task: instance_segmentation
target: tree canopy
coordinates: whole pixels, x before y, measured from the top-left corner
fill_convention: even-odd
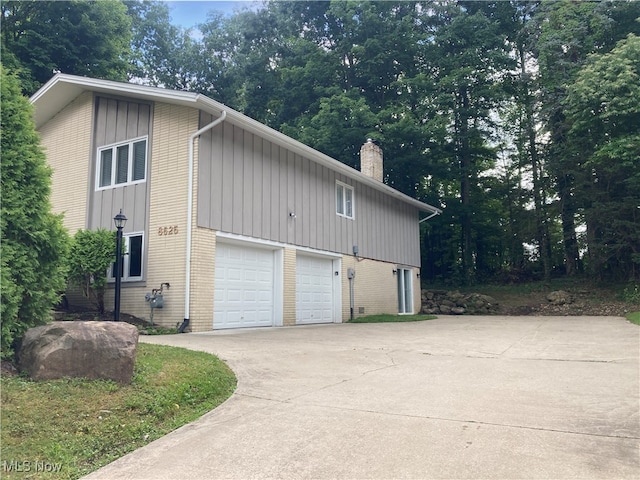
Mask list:
[[[588,260],[594,263],[593,269],[600,277],[606,277],[614,273],[630,280],[637,279],[640,269],[640,110],[640,37],[630,34],[608,53],[591,55],[578,74],[575,82],[568,87],[568,94],[564,103],[568,107],[567,116],[572,126],[568,134],[575,148],[574,154],[575,164],[584,192],[584,212],[587,222],[589,241]]]
[[[202,93],[356,168],[360,146],[369,136],[380,142],[385,154],[385,182],[406,194],[444,208],[442,215],[422,224],[423,279],[455,283],[492,279],[512,281],[585,271],[600,279],[625,281],[639,279],[637,161],[640,126],[633,108],[637,96],[632,57],[640,30],[640,2],[624,1],[577,2],[566,0],[483,2],[456,0],[436,2],[406,1],[266,1],[259,9],[244,9],[226,16],[214,9],[198,27],[198,35],[171,24],[168,4],[156,1],[50,2],[37,13],[33,2],[3,2],[2,62],[23,69],[23,90],[28,93],[50,77],[54,69],[69,73],[135,81],[151,85]]]
[[[86,1],[80,0],[56,1],[15,0],[1,2],[1,35],[3,64],[18,71],[21,80],[23,93],[30,95],[57,72],[117,80],[126,80],[128,59],[131,49],[131,20],[123,3],[116,0]]]

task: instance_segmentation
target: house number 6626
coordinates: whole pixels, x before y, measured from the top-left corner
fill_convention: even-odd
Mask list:
[[[177,224],[172,226],[164,226],[158,227],[158,236],[177,235],[178,233],[178,228]]]

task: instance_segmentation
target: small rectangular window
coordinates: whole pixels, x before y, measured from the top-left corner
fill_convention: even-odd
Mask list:
[[[134,150],[133,157],[133,181],[143,180],[145,178],[146,166],[146,141],[135,142],[133,146]]]
[[[129,247],[128,252],[129,254],[128,277],[142,277],[142,235],[138,235],[134,236],[129,236]]]
[[[123,259],[123,268],[121,276],[123,281],[134,281],[142,279],[143,269],[143,249],[144,243],[143,238],[143,234],[139,233],[135,233],[131,234],[125,234],[123,237],[124,252]],[[116,266],[114,261],[108,278],[111,280],[115,279]]]
[[[111,149],[102,151],[100,156],[99,177],[99,187],[107,186],[111,184],[112,162],[112,155],[113,153]]]
[[[336,213],[341,216],[349,218],[353,218],[354,214],[354,210],[353,206],[354,200],[354,192],[353,187],[347,185],[339,182],[336,182]]]
[[[342,185],[338,184],[336,187],[336,197],[337,213],[341,215],[344,215],[344,188]]]
[[[97,185],[98,189],[106,188],[144,181],[146,176],[147,152],[147,139],[139,139],[102,148],[98,150]]]
[[[129,149],[129,145],[125,145],[117,148],[117,155],[116,178],[116,184],[126,183],[128,179]]]

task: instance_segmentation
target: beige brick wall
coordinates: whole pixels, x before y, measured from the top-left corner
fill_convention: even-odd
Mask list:
[[[216,240],[215,231],[202,228],[195,228],[193,232],[192,250],[190,320],[190,332],[210,331],[213,327],[214,318],[213,313],[214,292],[215,284],[215,262]]]
[[[148,319],[150,315],[149,304],[144,301],[145,294],[165,282],[169,282],[172,287],[164,292],[164,308],[154,310],[154,323],[171,328],[182,323],[184,315],[187,211],[188,148],[189,136],[198,129],[198,110],[189,108],[159,103],[154,106],[153,136],[151,146],[151,172],[149,180],[150,201],[149,224],[146,234],[147,251],[146,262],[146,285],[124,285],[122,292],[122,311]],[[164,234],[164,227],[173,227],[173,234],[169,235]],[[163,234],[159,235],[159,229],[163,229]]]
[[[194,175],[192,221],[193,225],[192,236],[192,248],[190,310],[190,320],[189,331],[195,332],[210,331],[214,326],[213,308],[214,304],[215,272],[216,232],[210,229],[197,227],[198,193],[198,167],[199,141],[195,140],[194,145],[194,155],[195,159],[193,174]]]
[[[284,251],[283,286],[283,325],[287,326],[296,324],[296,248],[285,248]]]
[[[213,311],[215,280],[215,269],[216,235],[214,230],[196,227],[197,223],[198,197],[198,162],[194,161],[194,184],[192,218],[193,225],[192,238],[191,290],[190,307],[190,323],[189,330],[193,332],[210,331],[213,327],[214,318]],[[198,159],[198,140],[194,144],[194,157]]]
[[[413,310],[414,314],[419,314],[421,310],[422,305],[421,304],[421,286],[420,279],[417,275],[420,271],[420,269],[413,268],[413,277],[414,281],[413,286],[413,290],[414,296],[413,294],[414,301]]]
[[[343,321],[348,321],[350,317],[350,287],[347,273],[349,268],[353,268],[356,273],[353,286],[354,292],[354,317],[358,317],[377,314],[398,314],[397,275],[393,275],[393,270],[397,268],[396,264],[366,259],[358,260],[350,255],[342,258],[342,315]],[[413,284],[414,313],[418,313],[420,301],[418,270],[413,268]],[[361,307],[364,307],[364,313],[359,313]]]
[[[48,165],[52,168],[52,186],[50,199],[53,213],[64,213],[64,224],[72,237],[80,229],[86,228],[87,204],[89,189],[89,178],[91,153],[91,140],[93,109],[93,96],[89,91],[80,96],[39,129],[42,144]],[[71,289],[66,293],[69,304],[75,307],[90,307],[90,303],[82,295],[78,289]]]
[[[64,213],[64,224],[72,236],[77,230],[86,228],[87,206],[87,201],[89,190],[89,181],[90,162],[92,157],[91,142],[93,105],[93,97],[90,91],[82,94],[39,130],[47,161],[53,170],[51,199],[53,213]]]

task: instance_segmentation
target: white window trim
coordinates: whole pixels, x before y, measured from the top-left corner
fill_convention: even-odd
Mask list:
[[[354,187],[345,183],[336,180],[336,184],[335,191],[334,195],[336,200],[336,214],[341,217],[353,220],[355,216],[355,192]],[[350,216],[345,213],[338,212],[338,202],[337,195],[338,187],[343,188],[343,202],[342,208],[344,212],[348,211],[347,210],[346,196],[344,192],[348,190],[351,192],[351,214]]]
[[[122,282],[134,282],[143,280],[145,263],[145,237],[144,232],[130,232],[123,235],[124,254],[123,257],[123,271]],[[132,277],[128,275],[130,263],[129,250],[129,237],[141,236],[142,247],[141,256],[141,275]],[[115,282],[115,273],[112,265],[108,273],[108,281],[111,283]]]
[[[96,166],[95,187],[96,191],[112,189],[125,186],[138,184],[146,182],[147,178],[149,144],[148,135],[130,139],[125,141],[102,146],[97,149],[96,156]],[[116,185],[117,159],[117,148],[122,146],[129,145],[129,153],[127,178],[133,178],[133,144],[143,140],[145,141],[145,175],[143,179],[134,181],[129,181],[117,184]],[[111,150],[114,152],[112,156],[111,174],[110,185],[100,186],[101,170],[101,153],[106,150]]]

